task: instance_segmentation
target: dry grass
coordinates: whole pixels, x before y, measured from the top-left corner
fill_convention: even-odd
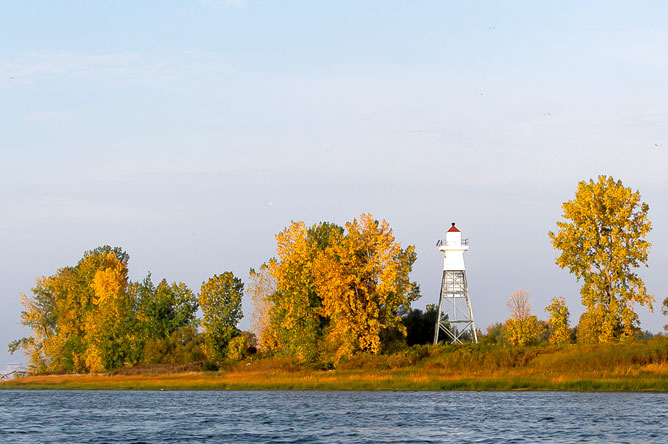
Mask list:
[[[660,338],[650,341],[621,344],[581,345],[530,347],[510,347],[477,345],[428,347],[415,347],[390,356],[361,355],[343,364],[335,370],[323,370],[302,365],[286,358],[267,358],[236,364],[218,372],[180,371],[173,373],[154,368],[136,368],[132,370],[101,375],[52,375],[34,376],[0,384],[0,388],[39,389],[205,390],[233,389],[238,390],[272,390],[276,389],[317,390],[614,390],[637,391],[645,390],[668,391],[668,338]]]

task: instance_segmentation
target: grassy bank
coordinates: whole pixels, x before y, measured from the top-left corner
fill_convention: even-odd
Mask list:
[[[651,340],[620,344],[580,345],[529,347],[510,347],[482,345],[447,346],[418,346],[390,355],[360,355],[332,370],[324,370],[298,364],[286,359],[274,358],[256,359],[236,364],[218,372],[203,372],[161,373],[155,369],[96,375],[52,375],[34,376],[0,384],[1,389],[91,389],[152,390],[348,390],[558,390],[581,391],[597,390],[614,391],[668,391],[668,339],[662,337]]]

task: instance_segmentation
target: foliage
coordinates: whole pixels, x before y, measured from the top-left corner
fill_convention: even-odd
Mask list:
[[[248,355],[248,351],[251,346],[251,342],[249,333],[243,332],[229,341],[227,359],[234,361],[239,361],[243,359]]]
[[[127,327],[132,315],[132,306],[126,292],[128,255],[119,248],[105,246],[86,252],[76,266],[59,269],[54,276],[38,278],[30,296],[21,295],[24,310],[21,316],[23,325],[32,329],[32,335],[14,342],[9,348],[14,351],[20,346],[24,347],[31,367],[36,371],[99,371],[105,368],[124,364],[128,358],[127,346],[132,339]]]
[[[269,324],[260,335],[264,346],[271,352],[295,358],[300,361],[314,361],[318,354],[318,346],[326,321],[322,312],[322,301],[315,288],[315,277],[318,273],[314,265],[317,257],[328,244],[326,233],[333,234],[340,231],[340,227],[330,224],[319,224],[308,230],[303,222],[292,222],[289,226],[276,236],[277,244],[277,259],[269,262],[268,266],[272,276],[276,281],[276,291],[268,297],[270,306],[269,315]]]
[[[197,300],[183,283],[168,284],[164,280],[155,288],[151,282],[150,275],[141,283],[129,283],[127,264],[129,257],[122,249],[105,246],[86,252],[76,266],[61,268],[52,276],[38,278],[30,296],[21,295],[23,306],[22,323],[31,329],[31,336],[10,343],[10,352],[23,347],[34,372],[99,372],[143,362],[145,349],[156,348],[156,342],[167,341],[160,347],[167,347],[172,333],[182,327],[196,325]]]
[[[597,181],[592,180],[579,182],[574,200],[563,203],[564,218],[570,222],[557,222],[558,233],[549,232],[553,246],[562,252],[555,262],[562,268],[568,268],[583,284],[581,291],[582,301],[587,310],[586,325],[588,341],[609,342],[618,339],[631,339],[638,331],[638,317],[633,308],[634,304],[646,305],[651,309],[654,298],[646,292],[645,284],[633,270],[647,262],[649,243],[644,238],[652,228],[648,216],[649,205],[640,201],[640,194],[624,187],[621,181],[616,181],[611,177],[599,176]]]
[[[497,322],[487,327],[485,335],[480,337],[479,343],[486,345],[491,344],[495,345],[498,344],[506,343],[508,342],[505,336],[505,331],[504,324]]]
[[[668,315],[668,297],[663,300],[662,309],[662,313],[664,316]],[[667,334],[668,332],[668,324],[666,325],[664,325],[664,330]]]
[[[530,294],[525,290],[519,290],[511,295],[507,302],[507,305],[511,312],[511,316],[506,322],[505,327],[508,341],[514,345],[527,345],[534,344],[538,342],[541,329],[538,319],[534,316],[530,314],[531,305],[530,304]]]
[[[408,310],[411,302],[419,296],[418,286],[409,280],[409,274],[416,257],[414,247],[410,246],[404,249],[397,243],[387,222],[375,220],[371,214],[362,214],[359,219],[346,223],[344,234],[338,233],[330,237],[330,246],[318,257],[316,282],[317,292],[322,297],[322,308],[330,322],[327,334],[327,341],[336,345],[335,361],[361,351],[367,351],[374,354],[381,350],[381,331],[396,328],[405,335],[405,328],[401,322],[401,313]]]
[[[545,309],[550,315],[549,323],[551,332],[549,339],[550,344],[565,344],[570,342],[571,330],[570,332],[569,321],[570,313],[563,297],[558,298],[556,297],[552,299],[550,306],[549,304]]]
[[[410,346],[421,344],[429,344],[433,343],[434,335],[434,331],[437,319],[438,311],[438,306],[433,304],[429,304],[423,313],[420,309],[413,309],[403,317],[402,321],[406,329],[406,343]],[[441,315],[444,317],[447,315]]]
[[[133,292],[136,298],[137,310],[137,318],[140,324],[139,328],[142,337],[148,340],[166,339],[175,331],[183,327],[197,325],[196,313],[198,308],[198,298],[184,283],[178,282],[169,283],[164,279],[155,287],[151,280],[150,272],[142,283],[133,285]]]
[[[293,222],[276,237],[277,243],[276,258],[271,260],[258,271],[251,270],[251,284],[256,312],[256,325],[262,327],[257,331],[263,351],[294,358],[302,362],[324,361],[332,362],[362,351],[379,352],[383,341],[395,343],[400,337],[402,343],[406,331],[400,317],[409,311],[410,302],[418,297],[418,287],[407,278],[415,258],[414,247],[403,249],[395,240],[387,222],[374,220],[372,216],[363,214],[360,219],[347,223],[345,228],[329,223],[319,223],[308,228],[303,222]]]
[[[230,272],[226,272],[219,275],[215,275],[202,285],[199,297],[199,303],[203,313],[202,325],[206,355],[210,361],[221,361],[226,357],[228,345],[233,338],[238,335],[237,323],[243,317],[242,308],[242,299],[244,286],[241,280],[237,278]]]
[[[302,363],[287,357],[270,357],[257,360],[228,364],[226,371],[215,374],[192,373],[195,369],[177,365],[141,366],[137,369],[123,369],[111,375],[93,375],[84,377],[68,375],[28,377],[0,384],[0,388],[45,389],[137,389],[152,390],[165,389],[184,390],[220,389],[365,390],[606,390],[655,390],[666,391],[668,387],[668,337],[658,336],[648,341],[629,341],[625,343],[583,345],[579,344],[512,347],[477,344],[447,345],[424,345],[407,348],[392,354],[357,353],[334,370]],[[166,368],[173,368],[173,374],[163,373]]]
[[[205,358],[202,352],[203,344],[203,339],[195,327],[188,325],[177,329],[170,334],[168,338],[150,340],[145,344],[143,361],[148,364],[184,364],[201,361]]]
[[[599,335],[598,324],[594,314],[586,311],[580,317],[578,324],[575,329],[575,334],[577,343],[584,344],[594,344],[599,342]]]
[[[87,344],[85,355],[85,364],[88,371],[93,372],[100,372],[108,369],[122,366],[126,361],[126,355],[132,340],[131,333],[128,328],[133,318],[133,309],[132,302],[127,292],[128,272],[126,264],[122,262],[110,251],[104,257],[100,268],[96,270],[91,285],[94,293],[93,300],[93,306],[86,314],[84,324],[85,333],[84,338]]]

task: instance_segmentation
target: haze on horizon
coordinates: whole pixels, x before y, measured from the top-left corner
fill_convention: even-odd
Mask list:
[[[609,174],[640,193],[649,206],[652,225],[649,267],[638,271],[656,300],[654,313],[639,307],[641,327],[657,334],[667,322],[659,308],[668,287],[667,180],[668,120],[667,4],[655,1],[533,2],[332,2],[236,0],[161,1],[51,2],[44,1],[2,2],[0,37],[0,244],[2,248],[0,291],[0,363],[25,360],[22,354],[8,355],[7,343],[29,333],[20,326],[20,292],[28,293],[36,278],[77,262],[85,251],[105,244],[122,247],[130,254],[130,278],[140,281],[150,270],[155,280],[183,281],[195,291],[211,276],[228,270],[247,282],[248,272],[274,255],[274,236],[292,221],[345,223],[365,211],[388,221],[401,245],[416,245],[418,258],[412,275],[423,293],[415,308],[438,301],[442,262],[435,243],[455,221],[472,247],[465,257],[476,324],[481,330],[508,317],[505,301],[517,289],[529,290],[539,319],[552,296],[565,296],[575,325],[582,311],[578,284],[568,272],[557,267],[547,234],[561,217],[561,203],[573,197],[578,181]]]

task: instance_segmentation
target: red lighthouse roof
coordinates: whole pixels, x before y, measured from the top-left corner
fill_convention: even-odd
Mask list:
[[[453,221],[451,228],[446,232],[460,232],[460,230],[459,230],[455,227],[455,223]]]

